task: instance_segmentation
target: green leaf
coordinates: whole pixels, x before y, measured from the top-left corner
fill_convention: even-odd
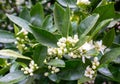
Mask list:
[[[70,10],[67,6],[67,9],[65,10],[59,5],[56,3],[55,2],[54,14],[55,24],[57,27],[60,33],[65,37],[67,37],[69,35],[70,21]]]
[[[14,61],[14,65],[13,63],[12,66],[10,68],[10,72],[14,72],[14,71],[18,70],[19,66],[20,66],[19,63],[15,62]]]
[[[38,42],[45,46],[56,47],[57,45],[57,38],[55,37],[56,36],[51,33],[47,31],[40,28],[38,28],[31,26],[31,30],[32,30],[34,36]]]
[[[5,72],[8,72],[10,68],[10,66],[6,66],[0,69],[0,75],[3,75],[7,73]]]
[[[86,59],[86,63],[83,63],[81,59],[79,60],[70,60],[65,62],[66,65],[64,69],[60,70],[62,71],[58,73],[58,77],[63,80],[72,80],[70,81],[75,80],[77,80],[82,78],[83,76],[84,78],[84,73],[86,69],[86,68],[88,65],[89,64],[90,66],[90,61]]]
[[[97,7],[93,12],[94,13],[98,13],[100,16],[99,21],[101,21],[107,19],[114,18],[115,14],[114,5],[114,3],[109,4],[104,6]]]
[[[112,44],[114,40],[115,35],[115,31],[116,30],[112,29],[111,30],[107,32],[108,33],[104,36],[103,40],[103,44],[108,47],[110,47]]]
[[[102,57],[100,60],[101,65],[107,64],[111,62],[115,59],[120,55],[120,48],[113,48],[112,50],[108,52],[104,55]]]
[[[96,8],[99,3],[102,1],[100,0],[91,0],[91,4],[92,10]]]
[[[49,62],[47,64],[52,66],[59,67],[65,67],[65,62],[62,60],[58,59],[54,59]]]
[[[89,16],[82,21],[81,22],[79,26],[78,27],[78,32],[80,36],[82,33],[82,36],[86,36],[94,26],[96,23],[99,17],[99,15],[97,14],[93,14]]]
[[[39,45],[37,45],[34,50],[33,55],[33,61],[34,59],[35,63],[39,64],[37,65],[41,67],[44,65],[43,61],[44,61],[47,55],[47,47]]]
[[[53,25],[53,20],[52,16],[48,15],[48,17],[47,15],[42,24],[42,28],[50,32],[55,32],[56,30],[56,29]]]
[[[6,14],[9,19],[16,24],[22,28],[32,33],[30,27],[29,28],[30,23],[27,21],[23,19],[13,15]]]
[[[104,67],[102,69],[101,67],[98,71],[102,74],[110,78],[113,78],[113,76],[109,69]]]
[[[1,59],[0,57],[0,67],[6,66],[7,64],[6,65],[6,60],[5,59]]]
[[[20,31],[18,27],[14,24],[14,31],[15,35],[17,35],[19,31]]]
[[[9,73],[3,77],[1,78],[0,79],[0,84],[13,84],[18,82],[26,78],[26,76],[22,73],[24,72],[18,71],[14,71],[16,72]]]
[[[92,38],[105,26],[111,21],[114,19],[106,19],[108,20],[104,20],[98,24],[94,31],[92,33],[90,37],[91,38]]]
[[[67,7],[68,6],[71,8],[75,8],[76,6],[76,4],[77,0],[57,0],[57,2],[63,6]]]
[[[33,7],[30,12],[31,18],[31,24],[35,26],[41,27],[44,17],[44,13],[42,5],[39,3],[38,3],[34,6]]]
[[[113,64],[109,64],[108,69],[109,69],[113,76],[112,80],[113,79],[115,81],[120,82],[120,66],[119,68],[120,65],[116,66],[118,65]]]
[[[31,60],[30,59],[29,57],[26,57],[12,50],[6,49],[2,50],[0,50],[0,58],[11,58],[9,59],[18,58]]]
[[[56,74],[53,74],[48,76],[50,80],[54,81],[55,82],[59,81],[59,80]]]
[[[108,66],[101,68],[98,70],[100,73],[108,78],[113,81],[120,82],[120,73],[119,68],[120,70],[119,64],[118,66],[114,64],[109,64]]]
[[[91,80],[90,78],[84,76],[82,77],[78,80],[78,84],[81,84]]]
[[[15,38],[13,33],[3,30],[0,30],[0,42],[3,43],[11,43],[15,42],[16,39]]]
[[[30,14],[29,10],[26,8],[25,8],[21,11],[19,16],[29,22],[31,17]]]

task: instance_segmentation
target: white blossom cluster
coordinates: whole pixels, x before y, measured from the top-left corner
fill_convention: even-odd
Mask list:
[[[57,73],[61,70],[59,68],[52,66],[48,66],[49,71],[50,69],[50,74],[49,72],[45,72],[44,75],[45,76],[49,76],[47,75]]]
[[[92,69],[94,69],[94,70],[99,66],[100,62],[99,63],[98,57],[94,57],[94,60],[92,62]]]
[[[29,40],[27,34],[28,36],[28,32],[27,31],[23,31],[19,33],[18,32],[15,43],[17,46],[15,46],[19,49],[26,50],[29,48],[25,45],[26,42],[27,44]],[[18,34],[23,34],[23,36],[21,36]]]
[[[85,69],[85,74],[83,74],[87,77],[91,78],[92,79],[95,73],[96,68],[98,67],[100,63],[99,62],[98,57],[94,57],[94,60],[92,62],[92,68],[89,67],[91,66],[87,66],[86,71]]]
[[[60,38],[58,42],[57,41],[58,48],[54,48],[50,47],[48,49],[48,55],[51,56],[57,56],[58,58],[62,58],[63,55],[71,50],[79,40],[78,37],[78,35],[74,35],[74,37],[73,38],[69,36],[66,38],[64,37]]]
[[[90,3],[90,1],[88,0],[77,0],[77,4],[76,2],[77,5],[82,4],[89,5]]]
[[[80,47],[76,50],[68,53],[68,55],[72,58],[82,58],[83,63],[85,63],[85,58],[89,58],[87,59],[91,58],[91,56],[95,54],[96,56],[96,52],[99,52],[97,53],[102,52],[100,53],[104,54],[104,49],[105,51],[106,46],[102,45],[102,39],[101,41],[93,42],[92,40],[89,42],[84,43],[81,47]],[[95,52],[92,53],[92,54],[88,52],[92,50],[97,51]]]
[[[29,67],[21,68],[21,69],[24,73],[25,74],[30,74],[28,75],[33,76],[33,72],[39,68],[37,65],[38,64],[35,64],[33,60],[32,60],[29,65]]]

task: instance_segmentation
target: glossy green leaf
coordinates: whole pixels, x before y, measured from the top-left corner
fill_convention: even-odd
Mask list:
[[[30,12],[31,17],[31,21],[30,21],[32,25],[36,26],[41,27],[44,17],[44,13],[42,5],[39,3],[38,3],[34,6],[33,7]]]
[[[5,72],[8,72],[10,68],[10,66],[6,66],[0,69],[0,75],[3,75],[7,73]]]
[[[34,36],[38,42],[45,46],[56,47],[57,45],[57,38],[55,37],[56,36],[51,33],[47,31],[40,28],[38,28],[31,26],[31,30],[32,30]]]
[[[3,30],[0,30],[0,42],[3,43],[11,43],[15,42],[16,39],[15,38],[13,33]]]
[[[100,16],[99,21],[101,21],[107,19],[114,18],[115,15],[114,4],[112,3],[104,6],[97,7],[93,12],[94,13],[98,13]]]
[[[46,64],[49,65],[57,67],[65,67],[65,62],[62,60],[58,59],[54,59],[52,60]]]
[[[42,24],[42,28],[50,32],[55,32],[56,30],[56,29],[53,25],[53,17],[49,15],[47,16],[46,16]]]
[[[66,64],[65,68],[61,70],[61,71],[58,75],[60,79],[65,80],[72,80],[70,81],[75,80],[81,79],[84,75],[85,70],[89,63],[90,66],[90,61],[88,60],[86,60],[86,63],[83,63],[81,59],[79,60],[70,60],[65,62]]]
[[[0,58],[11,58],[9,59],[18,58],[31,60],[30,59],[29,57],[26,57],[12,50],[6,49],[2,50],[0,50]]]
[[[101,1],[102,0],[91,0],[91,5],[93,11]]]
[[[98,24],[94,31],[92,33],[90,37],[91,38],[92,38],[105,26],[111,21],[114,19],[106,19],[108,20],[104,20]]]
[[[102,57],[100,60],[101,65],[103,65],[111,62],[115,59],[120,55],[120,48],[113,48],[112,50],[108,52],[104,55]]]
[[[113,76],[109,69],[104,67],[102,69],[101,67],[98,71],[102,74],[110,78],[113,78]]]
[[[14,71],[16,72],[9,73],[3,77],[1,78],[0,79],[0,84],[13,84],[18,82],[26,78],[26,76],[22,73],[24,72],[18,71]]]
[[[110,47],[112,44],[114,40],[115,35],[115,31],[116,30],[112,29],[111,30],[107,32],[103,39],[103,44],[108,47]]]
[[[48,76],[50,80],[54,81],[55,82],[59,81],[57,75],[55,74],[50,75]]]
[[[2,67],[6,66],[6,60],[5,59],[1,59],[0,57],[0,67]]]
[[[119,68],[120,65],[118,65],[118,66],[114,64],[115,65],[109,64],[108,68],[112,74],[113,76],[113,80],[116,81],[120,82],[120,66]]]
[[[70,21],[70,9],[67,7],[65,11],[61,6],[56,3],[55,2],[54,14],[55,24],[61,34],[65,37],[67,37],[69,35]]]
[[[31,17],[29,10],[26,8],[24,8],[20,13],[20,15],[19,16],[29,22]]]
[[[71,8],[75,8],[76,6],[76,4],[77,0],[57,0],[57,2],[63,6],[67,7],[68,6]]]
[[[15,62],[14,61],[14,65],[13,63],[12,66],[10,68],[10,72],[14,72],[14,71],[18,70],[19,66],[20,66],[19,63]]]
[[[119,64],[117,67],[114,63],[114,65],[112,64],[110,64],[106,67],[100,68],[98,71],[103,75],[112,80],[117,81],[115,82],[120,82],[120,73],[119,68],[120,70]]]
[[[78,32],[80,36],[82,33],[82,36],[86,36],[94,26],[96,23],[99,17],[99,15],[97,14],[93,14],[89,16],[82,21],[81,22],[79,26],[78,27]]]
[[[35,63],[39,64],[37,65],[40,66],[40,67],[44,65],[43,61],[44,61],[47,55],[47,47],[39,45],[35,47],[33,54],[33,61],[34,59]]]
[[[78,84],[81,84],[91,80],[90,78],[84,76],[82,77],[78,80]]]
[[[32,33],[30,27],[29,28],[30,23],[27,21],[23,19],[13,15],[6,14],[9,19],[14,23],[21,27],[22,28]]]

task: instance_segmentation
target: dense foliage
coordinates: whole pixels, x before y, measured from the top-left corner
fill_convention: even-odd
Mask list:
[[[119,37],[120,29],[120,14],[118,6],[119,1],[105,0],[45,0],[15,0],[17,1],[11,0],[1,0],[0,3],[0,63],[0,84],[63,84],[61,83],[68,84],[82,84],[86,83],[90,84],[115,83],[115,84],[120,83],[120,35]]]

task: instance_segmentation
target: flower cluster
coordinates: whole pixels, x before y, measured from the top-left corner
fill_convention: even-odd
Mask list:
[[[16,37],[17,42],[16,40],[15,43],[17,46],[15,46],[19,49],[21,50],[19,51],[26,50],[29,48],[25,45],[28,44],[29,40],[27,34],[28,36],[28,32],[26,31],[21,31],[23,32],[19,32]]]
[[[95,74],[95,70],[99,65],[100,64],[97,57],[94,57],[94,60],[92,62],[92,68],[89,67],[91,66],[87,66],[86,71],[85,69],[85,74],[84,74],[86,77],[93,78],[94,74]]]
[[[103,55],[104,53],[104,49],[105,51],[106,46],[102,45],[102,39],[101,41],[93,42],[92,40],[89,42],[84,43],[81,47],[78,48],[78,49],[68,53],[68,55],[72,58],[81,58],[82,56],[82,60],[84,64],[85,62],[85,58],[89,58],[88,59],[92,57],[92,56],[96,56],[100,51]]]
[[[32,60],[29,65],[29,67],[21,68],[22,71],[24,71],[24,74],[30,74],[28,75],[33,76],[33,72],[39,68],[37,65],[38,64],[35,64],[33,60]]]
[[[44,63],[48,63],[46,62],[49,61],[51,59],[62,59],[62,57],[67,55],[68,57],[72,59],[81,58],[83,63],[85,63],[85,58],[89,59],[93,58],[94,55],[94,60],[92,62],[92,66],[91,68],[89,64],[85,71],[85,74],[84,74],[86,77],[93,78],[94,75],[96,70],[100,63],[99,62],[97,57],[96,56],[101,52],[103,55],[104,53],[105,48],[106,50],[106,46],[102,45],[102,40],[98,41],[94,41],[92,40],[88,42],[86,42],[81,46],[78,48],[74,50],[74,48],[76,44],[79,40],[77,35],[73,35],[75,36],[73,38],[69,36],[70,37],[65,38],[65,37],[60,38],[57,43],[58,47],[59,48],[55,48],[49,47],[48,50],[48,56],[45,60]],[[54,67],[48,66],[48,69],[51,70],[52,70],[51,73],[52,74],[59,72],[59,69],[53,66]],[[47,72],[43,75],[47,76],[50,74]]]
[[[57,73],[61,70],[59,68],[52,66],[48,66],[48,68],[50,71],[50,73],[49,72],[45,72],[44,75],[45,76],[47,76],[51,73],[52,74]]]
[[[92,69],[95,69],[99,66],[100,62],[98,61],[98,57],[94,57],[94,60],[92,62]]]
[[[55,57],[62,58],[63,55],[71,50],[72,50],[72,49],[79,40],[78,37],[78,35],[74,35],[74,37],[73,38],[69,36],[66,38],[64,37],[60,38],[58,42],[57,41],[58,48],[54,48],[50,47],[48,49],[48,55],[51,56]]]

